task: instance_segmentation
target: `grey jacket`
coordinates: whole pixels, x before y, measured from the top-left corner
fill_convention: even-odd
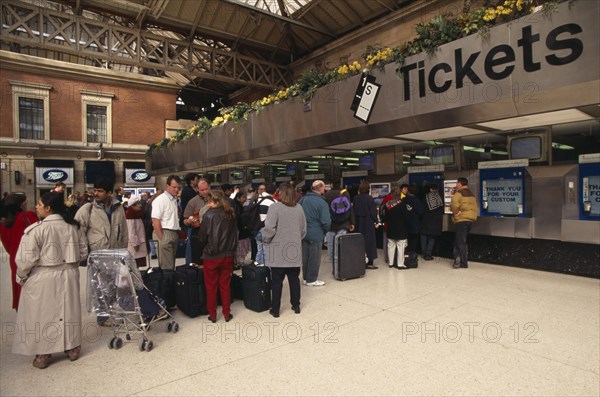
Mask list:
[[[124,210],[120,202],[113,198],[112,203],[112,213],[110,221],[106,213],[102,207],[95,202],[83,205],[76,213],[75,218],[80,224],[81,228],[84,232],[84,239],[83,243],[89,246],[90,252],[102,249],[128,248],[128,229]]]
[[[265,222],[264,235],[263,239],[265,256],[265,265],[271,267],[300,267],[302,263],[302,240],[305,236],[307,231],[307,225],[305,216],[302,207],[298,204],[293,207],[289,207],[282,203],[276,202],[270,206]]]

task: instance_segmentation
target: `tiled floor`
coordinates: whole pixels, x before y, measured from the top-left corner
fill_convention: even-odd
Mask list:
[[[379,270],[368,270],[365,278],[341,282],[333,279],[324,258],[320,276],[327,284],[323,287],[302,287],[302,314],[296,315],[290,309],[287,284],[284,289],[281,317],[275,320],[267,312],[257,313],[245,309],[242,301],[234,301],[232,308],[234,320],[211,324],[206,317],[191,319],[176,310],[173,314],[182,328],[178,334],[166,333],[161,326],[149,332],[156,346],[152,352],[140,352],[136,344],[127,344],[120,350],[109,350],[110,329],[97,327],[90,315],[84,314],[85,336],[81,359],[72,363],[59,355],[46,370],[31,367],[32,358],[11,354],[15,314],[10,308],[9,270],[6,255],[3,251],[0,278],[2,336],[0,366],[0,395],[54,396],[105,395],[171,396],[176,395],[396,395],[419,396],[442,395],[471,396],[599,396],[600,389],[600,280],[476,263],[471,263],[469,269],[452,270],[449,260],[421,261],[419,269],[403,271],[390,269],[378,259]],[[82,298],[86,295],[82,271]]]

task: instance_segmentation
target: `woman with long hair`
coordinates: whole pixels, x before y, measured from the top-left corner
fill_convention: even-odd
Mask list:
[[[241,218],[246,200],[246,195],[242,192],[237,192],[234,199],[235,208],[235,212],[237,221],[238,231],[238,246],[237,244],[235,263],[238,267],[244,265],[246,256],[250,252],[251,248],[251,233],[248,229],[246,225],[241,222]]]
[[[296,194],[292,185],[288,183],[282,183],[279,189],[279,201],[270,206],[265,223],[265,235],[263,240],[265,244],[265,265],[270,267],[272,279],[271,285],[272,291],[272,305],[270,313],[275,318],[279,317],[281,302],[283,280],[287,275],[290,291],[290,300],[292,309],[296,314],[300,313],[300,282],[299,277],[302,264],[302,239],[306,236],[307,228],[305,215],[301,206],[297,205]]]
[[[65,204],[67,208],[67,212],[71,215],[70,216],[74,217],[78,209],[79,209],[78,200],[77,196],[74,194],[70,194],[72,195],[69,195]]]
[[[222,304],[222,313],[226,322],[230,321],[233,317],[230,311],[230,285],[233,268],[233,260],[236,250],[238,232],[234,209],[231,207],[229,199],[225,197],[222,191],[209,191],[207,199],[208,210],[203,215],[199,233],[199,241],[203,247],[203,270],[207,296],[207,309],[209,313],[209,320],[214,323],[217,318],[217,290],[219,290]]]
[[[5,249],[9,255],[9,263],[11,272],[12,292],[13,297],[12,302],[12,308],[18,310],[21,287],[16,281],[16,275],[17,267],[15,259],[24,231],[30,225],[38,222],[38,218],[35,213],[31,211],[27,211],[27,200],[25,194],[13,194],[7,196],[5,203],[6,205],[6,219],[0,226],[0,238]]]
[[[48,192],[40,198],[36,207],[36,212],[42,221],[28,227],[25,231],[16,256],[17,270],[16,280],[23,286],[20,305],[16,322],[24,330],[40,330],[41,334],[27,334],[15,335],[13,342],[13,352],[17,354],[36,355],[32,366],[42,369],[49,365],[52,354],[63,351],[71,361],[78,360],[81,348],[81,311],[79,273],[79,260],[87,254],[87,246],[80,243],[82,239],[79,224],[68,215],[62,193]]]
[[[140,196],[134,195],[129,198],[128,205],[125,214],[128,231],[128,250],[134,258],[138,267],[146,267],[146,259],[147,253],[145,228],[142,220],[143,216],[142,204]]]

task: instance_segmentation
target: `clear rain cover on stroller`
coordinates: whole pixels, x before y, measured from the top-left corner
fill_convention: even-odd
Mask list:
[[[98,315],[107,315],[111,317],[118,317],[133,314],[140,314],[140,309],[136,297],[136,291],[143,288],[142,278],[134,259],[126,249],[106,249],[91,252],[88,258],[87,303],[87,310]]]

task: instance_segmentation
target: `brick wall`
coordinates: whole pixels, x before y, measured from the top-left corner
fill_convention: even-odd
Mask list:
[[[8,80],[14,80],[29,83],[42,83],[52,86],[50,93],[50,140],[82,141],[82,104],[81,90],[98,92],[105,94],[114,94],[112,106],[112,116],[113,144],[149,144],[159,141],[164,135],[165,120],[176,118],[175,94],[134,87],[127,87],[105,84],[84,82],[65,78],[39,75],[4,69],[0,71],[0,79],[2,94],[0,106],[0,137],[13,137],[12,96],[12,87]]]

